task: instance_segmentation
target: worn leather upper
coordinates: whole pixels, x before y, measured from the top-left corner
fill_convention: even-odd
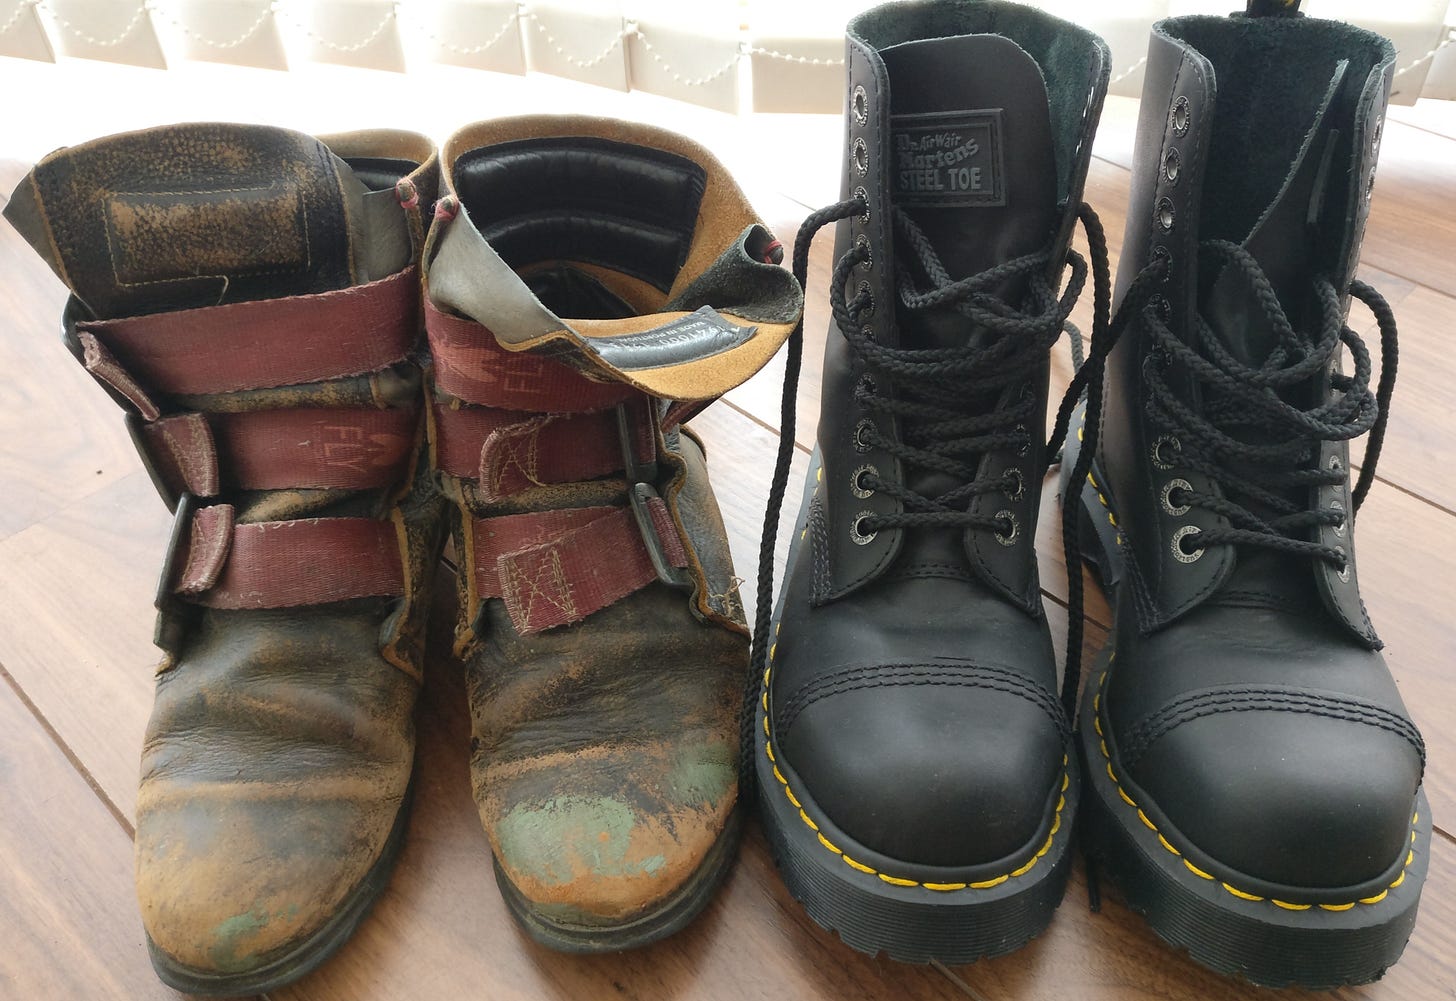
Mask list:
[[[401,834],[414,750],[413,710],[420,680],[424,611],[441,539],[441,511],[430,490],[410,490],[422,437],[419,369],[409,353],[420,334],[413,287],[404,288],[406,308],[366,308],[340,323],[327,298],[365,287],[397,297],[398,275],[411,284],[422,234],[419,200],[434,197],[433,147],[420,136],[379,131],[319,139],[265,127],[197,123],[117,136],[50,154],[20,186],[6,214],[75,293],[67,314],[69,344],[125,409],[148,466],[180,520],[159,590],[159,643],[165,651],[143,753],[136,822],[137,885],[143,920],[152,944],[171,969],[223,989],[309,948],[342,911],[360,909],[383,885],[382,869]],[[384,596],[338,601],[310,586],[338,577],[324,564],[303,575],[273,565],[252,576],[229,573],[250,558],[239,539],[261,540],[322,522],[362,529],[381,540],[379,567],[357,552],[324,553],[330,563],[378,571]],[[311,318],[277,357],[259,358],[257,316],[292,324],[290,311]],[[319,428],[312,442],[265,431],[271,420]],[[373,449],[355,422],[387,421],[386,448]],[[258,586],[220,599],[217,585],[229,578]],[[195,357],[168,354],[177,335],[195,339]],[[344,338],[358,347],[357,356],[337,350]],[[368,482],[367,490],[324,485]]]
[[[1220,494],[1218,482],[1181,462],[1180,444],[1161,435],[1145,416],[1148,366],[1155,366],[1195,409],[1199,404],[1189,373],[1152,350],[1146,323],[1136,317],[1110,358],[1098,465],[1101,491],[1115,515],[1125,566],[1117,594],[1116,656],[1102,689],[1099,717],[1119,774],[1162,832],[1205,871],[1245,891],[1277,899],[1340,904],[1378,892],[1398,876],[1407,851],[1425,752],[1382,657],[1358,591],[1358,569],[1250,546],[1216,545],[1196,556],[1175,552],[1174,532],[1186,526],[1205,531],[1228,526],[1223,516],[1198,506],[1186,510],[1165,501],[1167,484],[1180,479],[1197,491]],[[1228,273],[1210,277],[1201,241],[1215,238],[1241,244],[1254,255],[1297,328],[1313,329],[1312,280],[1324,274],[1343,296],[1357,259],[1392,64],[1388,42],[1351,26],[1302,18],[1178,18],[1155,25],[1150,48],[1118,297],[1145,262],[1166,254],[1171,273],[1153,306],[1186,341],[1201,314],[1233,356],[1258,365],[1274,343],[1268,320],[1245,280]],[[1312,531],[1310,538],[1354,554],[1354,518]],[[1347,479],[1307,490],[1311,505],[1352,507]],[[1321,468],[1348,469],[1347,442],[1323,442],[1314,457]],[[1308,404],[1330,391],[1327,377],[1312,386]]]
[[[899,436],[897,421],[864,411],[853,396],[862,379],[876,377],[833,325],[827,341],[818,443],[823,468],[807,488],[801,538],[788,571],[771,662],[770,715],[776,759],[797,779],[794,789],[857,844],[857,856],[891,873],[950,868],[984,879],[1011,870],[1044,843],[1070,759],[1067,728],[1055,700],[1055,664],[1040,599],[1032,541],[1044,458],[1040,417],[1028,418],[1029,445],[986,452],[977,460],[983,477],[1015,476],[1021,487],[973,497],[972,512],[1014,520],[1015,532],[885,527],[868,539],[852,530],[862,516],[898,513],[902,503],[887,492],[861,490],[858,477],[869,466],[882,478],[900,481],[908,474],[891,451],[868,444],[858,426],[878,420],[880,435]],[[1059,271],[1077,205],[1106,74],[1106,51],[1094,37],[1041,14],[1001,3],[908,3],[880,7],[849,24],[844,198],[860,193],[870,208],[838,226],[836,259],[863,240],[871,257],[850,276],[851,289],[868,287],[875,305],[863,322],[880,344],[904,348],[953,347],[981,335],[953,311],[910,313],[898,303],[893,210],[898,205],[922,228],[954,280],[1052,246],[1050,271]],[[1047,371],[1045,366],[981,402],[987,411],[1029,400],[1032,415],[1046,411]],[[930,497],[957,486],[947,474],[915,469],[906,485]],[[1026,290],[1017,283],[996,293],[1016,303]]]

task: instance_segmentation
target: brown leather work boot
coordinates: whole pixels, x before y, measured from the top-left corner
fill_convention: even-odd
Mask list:
[[[741,818],[737,793],[738,711],[749,645],[723,525],[706,476],[701,446],[680,423],[760,368],[781,345],[801,314],[802,298],[778,247],[721,165],[695,143],[651,127],[577,117],[529,117],[479,124],[454,135],[443,152],[443,192],[426,251],[426,321],[434,362],[434,460],[444,492],[458,505],[453,537],[461,569],[457,650],[467,664],[473,723],[473,781],[504,897],[531,937],[553,948],[582,952],[624,949],[657,940],[684,926],[702,908],[733,859]]]
[[[154,967],[165,983],[191,993],[237,995],[272,990],[314,968],[350,936],[386,883],[404,831],[415,743],[413,711],[420,682],[424,604],[442,533],[441,504],[430,488],[412,489],[423,448],[417,257],[423,236],[421,213],[437,186],[433,146],[419,135],[378,131],[320,139],[265,127],[195,123],[116,136],[52,153],[21,182],[4,213],[74,293],[65,316],[66,345],[123,408],[144,462],[177,519],[158,594],[157,644],[164,650],[144,750],[136,822],[137,884]]]

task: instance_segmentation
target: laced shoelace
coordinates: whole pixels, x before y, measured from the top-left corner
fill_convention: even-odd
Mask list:
[[[997,405],[1007,387],[1032,375],[1065,330],[1074,340],[1074,358],[1080,363],[1080,336],[1067,319],[1084,285],[1089,267],[1079,254],[1069,250],[1064,261],[1072,273],[1060,297],[1048,277],[1051,249],[1017,258],[967,278],[952,280],[925,234],[904,211],[896,208],[894,221],[899,261],[909,256],[927,283],[924,288],[904,262],[896,268],[896,293],[901,305],[914,312],[951,309],[982,334],[975,343],[955,347],[907,349],[882,346],[864,322],[877,306],[864,285],[851,298],[846,291],[854,268],[870,260],[869,246],[859,242],[841,257],[833,269],[828,301],[839,330],[871,373],[854,387],[855,400],[868,412],[898,419],[900,435],[887,437],[873,421],[860,431],[862,442],[899,458],[902,468],[944,473],[958,485],[933,497],[874,473],[862,473],[861,486],[899,499],[901,512],[861,517],[855,529],[866,535],[884,528],[983,528],[1006,534],[1016,529],[1001,518],[971,512],[971,500],[979,494],[1020,488],[1008,475],[977,477],[976,459],[987,451],[1030,448],[1029,422],[1036,417],[1037,394],[1024,392],[1006,406]],[[802,363],[803,319],[788,339],[779,442],[761,544],[751,666],[742,717],[741,782],[749,790],[753,782],[754,721],[771,638],[775,544],[795,440],[797,387]],[[792,273],[805,291],[812,238],[826,225],[866,213],[868,206],[858,195],[809,215],[799,229],[792,254]],[[1092,251],[1094,279],[1105,312],[1110,292],[1105,236],[1095,213],[1084,204],[1078,211]],[[992,291],[1021,278],[1028,288],[1021,309],[1003,301]],[[1093,347],[1102,340],[1094,328]]]
[[[1371,357],[1361,338],[1346,326],[1339,293],[1326,277],[1313,279],[1320,326],[1314,336],[1295,331],[1268,278],[1248,250],[1224,240],[1206,240],[1199,245],[1204,258],[1238,270],[1251,287],[1275,334],[1276,345],[1260,365],[1248,365],[1235,358],[1202,315],[1194,316],[1194,337],[1186,344],[1167,324],[1152,292],[1166,274],[1167,258],[1158,258],[1135,277],[1116,318],[1102,328],[1101,343],[1094,328],[1093,347],[1063,401],[1053,438],[1062,435],[1083,387],[1088,391],[1084,437],[1063,503],[1063,539],[1069,578],[1069,631],[1062,704],[1073,714],[1080,677],[1083,624],[1082,550],[1077,525],[1078,500],[1096,452],[1102,412],[1102,379],[1106,358],[1131,316],[1140,313],[1153,341],[1153,363],[1144,368],[1149,394],[1144,411],[1160,442],[1176,443],[1177,462],[1219,483],[1221,494],[1178,488],[1170,490],[1169,503],[1206,509],[1225,517],[1229,527],[1192,531],[1179,541],[1188,555],[1216,545],[1242,544],[1325,561],[1343,572],[1350,558],[1343,548],[1301,538],[1316,526],[1338,526],[1354,514],[1337,507],[1315,508],[1288,499],[1289,488],[1342,484],[1346,474],[1342,466],[1319,467],[1320,442],[1349,440],[1369,431],[1366,454],[1351,502],[1358,511],[1372,483],[1382,446],[1398,360],[1397,333],[1392,309],[1379,293],[1363,281],[1352,281],[1348,291],[1374,314],[1381,337],[1381,374],[1377,390],[1370,391]],[[1330,373],[1327,398],[1306,409],[1288,401],[1328,372],[1342,344],[1355,362],[1352,374]],[[1202,387],[1203,404],[1196,410],[1164,378],[1174,360]]]

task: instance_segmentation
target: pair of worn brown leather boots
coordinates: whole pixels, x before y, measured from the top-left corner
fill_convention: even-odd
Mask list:
[[[166,983],[197,994],[265,992],[310,971],[346,940],[383,888],[404,836],[414,768],[415,720],[431,594],[448,529],[460,594],[455,651],[468,669],[474,790],[505,900],[532,938],[562,950],[593,951],[642,945],[680,928],[698,912],[732,862],[739,828],[737,712],[749,648],[723,525],[706,477],[702,448],[681,423],[761,367],[799,319],[803,299],[774,242],[721,165],[695,143],[656,129],[585,118],[532,117],[482,123],[455,134],[440,157],[423,136],[382,130],[316,139],[276,128],[187,124],[108,138],[48,155],[21,183],[4,214],[73,292],[64,323],[66,345],[122,407],[144,462],[177,519],[158,593],[156,704],[146,734],[136,825],[137,888],[154,964]]]

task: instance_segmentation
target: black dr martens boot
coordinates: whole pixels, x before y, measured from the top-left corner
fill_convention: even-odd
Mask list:
[[[1088,816],[1093,848],[1130,903],[1166,939],[1211,968],[1262,984],[1325,987],[1375,980],[1399,956],[1413,926],[1427,862],[1432,822],[1421,790],[1424,746],[1401,701],[1360,597],[1354,542],[1357,509],[1373,478],[1395,366],[1393,318],[1375,291],[1353,280],[1395,54],[1388,40],[1348,25],[1296,16],[1166,19],[1152,30],[1119,288],[1127,330],[1107,360],[1103,420],[1076,421],[1064,469],[1080,489],[1081,542],[1115,600],[1115,636],[1085,685],[1079,725],[1090,781]],[[1383,364],[1378,391],[1371,391],[1371,354],[1343,322],[1352,292],[1379,318]],[[1351,490],[1348,442],[1370,433],[1359,481]]]
[[[809,218],[799,237],[794,263],[802,280],[813,230],[838,221],[819,435],[780,601],[769,622],[771,568],[761,578],[753,714],[756,771],[765,829],[788,886],[815,919],[857,949],[905,961],[962,963],[1016,949],[1044,929],[1063,892],[1079,784],[1075,751],[1056,693],[1056,666],[1039,590],[1033,541],[1043,472],[1049,356],[1087,272],[1068,248],[1107,76],[1107,49],[1095,35],[1025,7],[999,2],[915,2],[883,5],[849,24],[844,201]],[[768,569],[788,464],[782,452],[765,535]],[[793,442],[790,386],[782,441]],[[1073,270],[1066,295],[1057,294],[1068,261]]]

